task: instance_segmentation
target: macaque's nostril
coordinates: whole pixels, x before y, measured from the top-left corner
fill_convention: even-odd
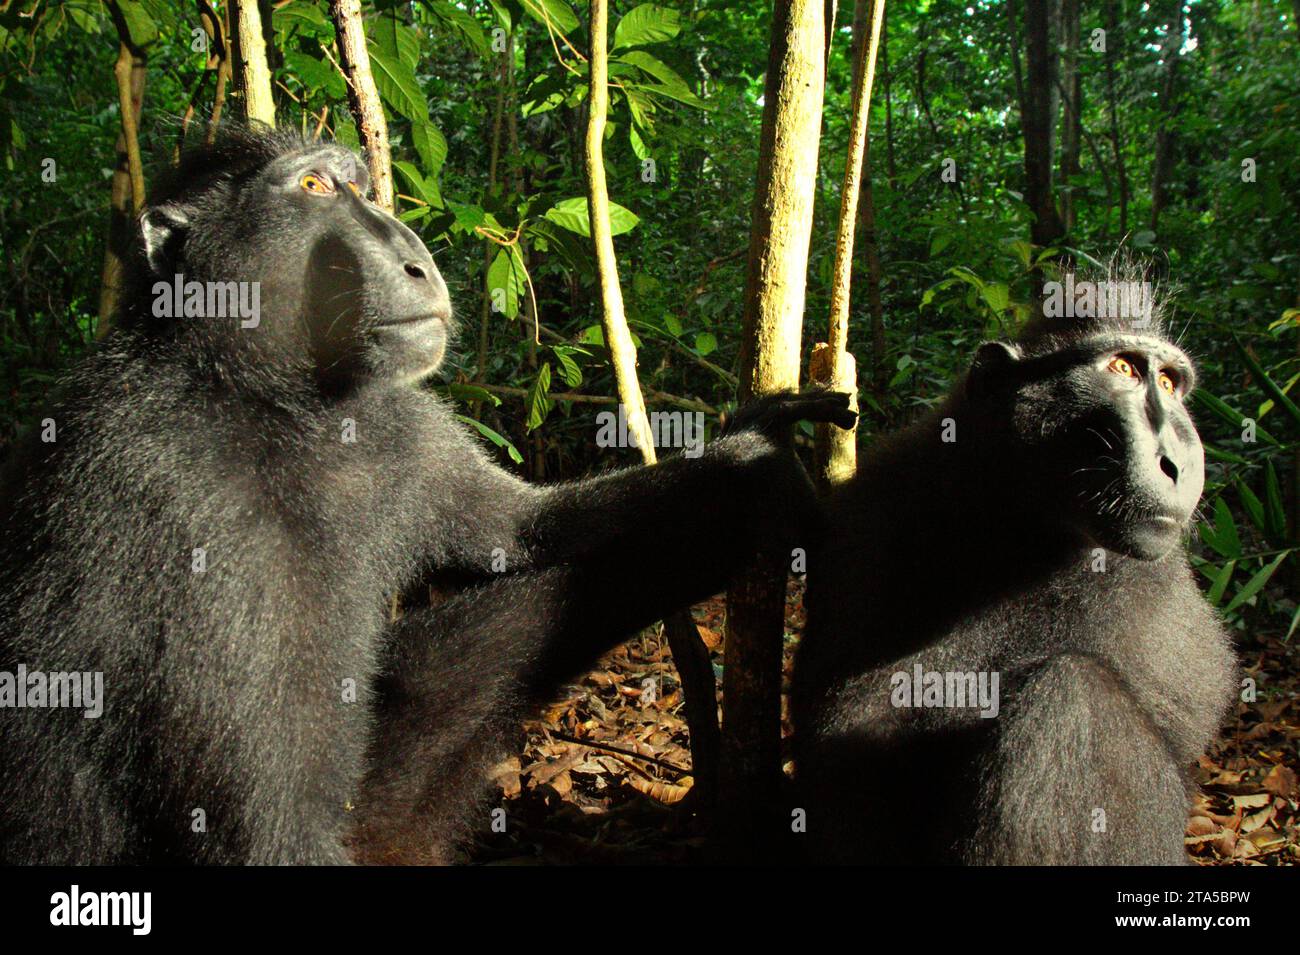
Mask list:
[[[1178,468],[1168,456],[1160,455],[1160,468],[1176,485],[1178,478]]]
[[[425,279],[428,277],[426,272],[423,267],[416,263],[407,262],[404,267],[407,274],[412,277],[418,279]]]

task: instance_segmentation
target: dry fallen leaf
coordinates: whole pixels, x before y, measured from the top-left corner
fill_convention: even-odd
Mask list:
[[[1244,838],[1260,851],[1265,851],[1281,847],[1286,844],[1287,840],[1285,835],[1271,828],[1263,828],[1251,833]]]
[[[632,788],[662,803],[670,805],[681,801],[691,790],[692,777],[687,776],[682,778],[678,785],[650,779],[634,774],[630,774],[624,779]]]
[[[1244,817],[1239,831],[1244,834],[1260,829],[1272,821],[1275,811],[1270,799],[1270,804],[1259,812],[1248,815]]]
[[[1236,795],[1232,796],[1232,801],[1235,807],[1242,810],[1253,809],[1258,809],[1270,804],[1272,799],[1271,794],[1260,792],[1244,795]]]
[[[1266,791],[1280,797],[1289,798],[1293,797],[1300,793],[1297,781],[1297,775],[1291,768],[1281,765],[1276,765],[1260,783]]]

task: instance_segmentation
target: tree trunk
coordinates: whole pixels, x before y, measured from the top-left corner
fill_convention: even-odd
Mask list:
[[[746,287],[738,390],[740,401],[772,391],[797,387],[799,374],[800,342],[808,253],[817,175],[817,158],[824,83],[824,7],[821,0],[775,0]],[[752,846],[754,832],[772,830],[763,824],[780,778],[780,698],[787,554],[763,554],[751,572],[729,591],[724,680],[724,711],[720,803],[726,806],[727,840],[735,848]]]
[[[330,0],[330,10],[337,34],[340,62],[345,75],[349,105],[357,126],[360,142],[366,157],[376,204],[389,211],[394,209],[393,183],[387,125],[378,91],[371,71],[360,7],[360,0]]]
[[[608,192],[603,161],[603,144],[608,106],[607,0],[592,0],[589,113],[585,144],[589,221],[596,255],[602,302],[602,328],[614,371],[620,401],[626,412],[629,433],[634,436],[645,465],[655,465],[657,457],[636,369],[636,350],[625,316],[610,221]],[[705,806],[712,800],[717,769],[718,734],[716,688],[711,661],[688,608],[666,617],[664,627],[686,700],[692,755],[692,768]]]
[[[1006,0],[1006,10],[1009,23],[1008,36],[1008,44],[1013,76],[1016,92],[1016,102],[1022,116],[1022,121],[1027,108],[1022,73],[1021,58],[1018,39],[1021,28],[1021,23],[1016,0]]]
[[[814,348],[810,377],[851,395],[851,407],[857,411],[857,384],[854,358],[847,350],[854,237],[864,161],[868,148],[869,111],[885,0],[856,0],[854,9],[852,111],[837,234],[827,342]],[[856,429],[846,430],[827,424],[818,424],[816,430],[815,478],[823,490],[847,480],[856,472]]]
[[[234,72],[243,98],[245,117],[249,122],[261,123],[269,127],[275,127],[275,111],[262,22],[257,0],[230,0],[230,11],[235,64]]]
[[[1079,0],[1063,0],[1061,20],[1061,46],[1064,53],[1061,64],[1062,142],[1060,161],[1060,175],[1062,186],[1062,216],[1064,228],[1067,234],[1074,230],[1077,212],[1074,191],[1076,180],[1081,171],[1080,160],[1082,141],[1082,77],[1078,65],[1080,38],[1080,17]]]
[[[871,156],[868,154],[862,183],[861,228],[868,267],[868,303],[871,320],[872,361],[871,376],[873,392],[878,403],[883,400],[888,386],[889,376],[885,360],[886,344],[881,292],[882,279],[883,275],[876,230]]]
[[[1167,181],[1173,165],[1175,133],[1173,127],[1178,110],[1177,81],[1178,64],[1181,59],[1180,51],[1185,39],[1182,0],[1171,0],[1166,18],[1168,31],[1162,49],[1164,64],[1158,103],[1160,115],[1155,138],[1151,193],[1150,231],[1158,233],[1159,219],[1167,202]]]
[[[506,78],[514,72],[508,72],[508,63],[514,57],[514,33],[513,28],[508,36],[506,48],[502,52],[490,139],[488,193],[492,194],[497,184],[503,125],[503,117],[506,104]],[[485,381],[491,318],[492,289],[488,288],[487,276],[499,246],[489,239],[484,239],[483,289],[480,307],[480,317],[475,380],[481,386]],[[471,415],[477,419],[482,403],[476,399],[471,406]]]
[[[116,144],[116,161],[111,183],[109,225],[102,268],[96,337],[103,338],[111,328],[111,321],[122,291],[123,263],[133,235],[134,220],[144,208],[145,186],[138,136],[147,72],[147,52],[133,43],[126,22],[115,4],[109,7],[119,38],[119,52],[114,68],[120,110],[120,129]]]
[[[1055,33],[1051,21],[1050,0],[1026,0],[1026,57],[1027,63],[1022,122],[1025,142],[1026,201],[1034,215],[1031,233],[1032,242],[1039,247],[1050,246],[1062,237],[1064,229],[1056,207],[1053,186],[1053,125],[1056,86],[1054,44]]]
[[[916,88],[917,100],[926,119],[935,143],[940,143],[941,139],[940,133],[930,107],[926,86],[927,72],[926,67],[929,49],[928,42],[928,19],[923,19],[918,32],[918,49],[916,65]]]
[[[883,76],[885,92],[885,105],[886,171],[890,191],[896,190],[897,173],[895,159],[893,128],[892,93],[892,72],[889,59],[888,34],[888,19],[882,19],[881,55],[883,62]]]
[[[1300,446],[1296,446],[1292,456],[1292,485],[1290,522],[1291,540],[1292,545],[1300,547]],[[1294,595],[1300,595],[1300,557],[1292,555],[1292,576]],[[1300,0],[1293,0],[1294,17],[1293,24],[1295,37],[1300,41]],[[1300,333],[1295,340],[1295,355],[1300,359]],[[1298,289],[1295,300],[1295,307],[1300,309],[1300,291]]]
[[[1128,233],[1128,216],[1129,186],[1123,151],[1118,115],[1117,95],[1115,85],[1116,45],[1119,37],[1115,8],[1118,0],[1107,0],[1105,11],[1106,19],[1106,48],[1104,53],[1106,73],[1106,82],[1111,141],[1116,167],[1120,212],[1120,239],[1126,238]]]

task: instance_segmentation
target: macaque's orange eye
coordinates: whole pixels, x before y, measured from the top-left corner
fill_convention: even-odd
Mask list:
[[[320,176],[313,174],[307,174],[301,179],[300,184],[303,190],[313,194],[322,195],[328,195],[334,193],[334,187],[328,180]]]
[[[1161,389],[1171,395],[1176,395],[1177,391],[1177,385],[1173,378],[1167,373],[1163,372],[1159,375],[1158,384]]]
[[[1115,373],[1128,377],[1137,378],[1138,374],[1133,365],[1126,359],[1120,356],[1116,356],[1110,362],[1108,366],[1109,370]]]

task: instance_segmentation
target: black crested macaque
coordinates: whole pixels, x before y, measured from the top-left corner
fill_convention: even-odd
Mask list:
[[[1035,318],[1015,344],[980,345],[968,372],[938,409],[868,450],[856,477],[835,494],[829,518],[834,537],[810,559],[807,631],[796,658],[792,700],[797,774],[809,858],[823,862],[1011,864],[1179,864],[1187,862],[1183,839],[1191,791],[1190,766],[1213,738],[1234,694],[1235,662],[1225,630],[1198,591],[1182,547],[1204,482],[1203,448],[1184,403],[1195,384],[1192,363],[1159,328],[1159,314],[1120,319],[1109,293],[1111,318]],[[1116,278],[1093,286],[1134,290],[1133,279]]]
[[[802,418],[851,422],[845,394],[780,395],[749,404],[702,454],[552,487],[531,486],[493,464],[448,404],[419,385],[442,361],[453,318],[446,288],[426,248],[407,227],[366,200],[367,172],[348,149],[280,134],[236,128],[184,157],[145,210],[115,332],[67,378],[51,409],[6,468],[0,493],[0,674],[0,693],[22,694],[25,708],[0,707],[0,861],[8,863],[320,863],[453,860],[456,842],[478,819],[483,765],[525,706],[664,613],[720,590],[758,547],[799,543],[818,513],[812,490],[788,444],[789,425]],[[390,598],[440,572],[473,582],[446,606],[390,622]],[[84,688],[65,675],[91,674]]]

